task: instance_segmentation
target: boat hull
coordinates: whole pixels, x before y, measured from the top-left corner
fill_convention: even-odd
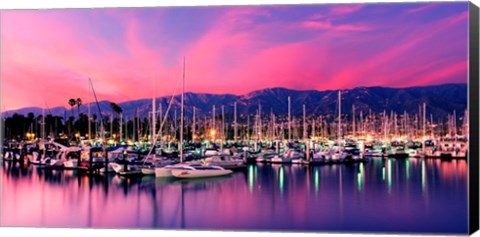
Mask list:
[[[163,168],[155,168],[154,173],[155,171],[155,177],[164,178],[173,177],[172,173],[172,169],[161,167]]]
[[[173,176],[174,176],[178,178],[199,178],[214,177],[226,175],[230,174],[233,172],[230,170],[172,170],[171,172]]]

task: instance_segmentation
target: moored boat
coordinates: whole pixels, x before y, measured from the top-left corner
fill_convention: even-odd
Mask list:
[[[184,166],[179,166],[179,169],[175,169],[171,170],[172,175],[178,178],[199,178],[214,177],[226,175],[233,173],[231,172],[233,171],[225,169],[219,166],[208,166],[210,165],[205,166],[201,165],[200,166],[186,165],[182,165]]]

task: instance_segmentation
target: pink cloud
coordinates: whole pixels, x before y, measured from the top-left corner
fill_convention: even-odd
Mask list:
[[[433,8],[438,5],[437,4],[431,3],[424,5],[414,8],[410,9],[409,8],[406,12],[410,14],[419,12],[428,10]]]
[[[154,93],[153,80],[157,81],[156,96],[171,95],[182,75],[182,57],[186,56],[186,90],[196,92],[241,94],[268,87],[286,87],[294,89],[333,89],[350,87],[376,85],[396,86],[435,82],[434,78],[447,82],[462,78],[465,60],[458,57],[444,57],[450,52],[462,50],[462,44],[449,45],[461,36],[449,35],[450,30],[466,22],[468,11],[442,20],[419,24],[414,28],[402,24],[383,26],[382,22],[368,21],[346,21],[343,16],[362,10],[364,5],[328,6],[326,13],[317,13],[294,20],[278,19],[273,8],[241,7],[222,9],[220,17],[176,48],[162,41],[163,37],[171,32],[160,24],[153,23],[148,19],[140,17],[134,10],[93,12],[87,16],[95,18],[87,22],[82,14],[76,15],[66,11],[46,11],[2,12],[1,38],[3,97],[6,108],[16,108],[38,104],[38,93],[48,102],[50,107],[59,105],[66,106],[66,101],[71,97],[87,97],[88,87],[87,78],[92,78],[99,99],[117,102],[150,97]],[[118,31],[109,38],[96,24],[92,24],[105,16]],[[169,15],[159,10],[158,22],[167,21]],[[152,42],[149,36],[152,30],[159,35],[159,42]],[[372,34],[363,34],[369,30]]]
[[[301,23],[301,26],[305,28],[318,29],[330,30],[347,31],[364,31],[371,30],[371,27],[366,25],[345,24],[341,24],[335,25],[328,21],[306,21]]]
[[[405,39],[404,39],[399,43],[378,54],[371,56],[360,63],[352,65],[339,72],[333,79],[338,82],[340,87],[345,87],[352,84],[352,82],[365,80],[365,78],[370,78],[366,81],[366,85],[378,85],[374,83],[383,82],[384,75],[389,75],[399,69],[395,65],[395,61],[402,56],[415,54],[414,50],[416,46],[429,40],[440,34],[455,25],[466,20],[467,14],[466,12],[447,18],[441,21],[419,27],[415,30],[410,32]],[[418,55],[414,57],[406,57],[414,60]],[[429,58],[431,61],[431,54]]]
[[[337,15],[351,14],[360,10],[364,7],[364,4],[346,4],[344,5],[340,5],[331,7],[330,9],[330,13]]]

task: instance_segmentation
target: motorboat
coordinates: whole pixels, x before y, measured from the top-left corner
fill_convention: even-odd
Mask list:
[[[214,177],[227,175],[232,173],[232,171],[230,170],[225,169],[219,166],[203,165],[196,166],[190,165],[184,165],[180,166],[177,166],[177,169],[172,169],[171,171],[172,175],[178,178],[199,178]]]

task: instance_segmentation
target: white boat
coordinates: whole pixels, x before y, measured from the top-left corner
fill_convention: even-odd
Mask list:
[[[49,157],[45,158],[40,161],[40,165],[44,167],[57,168],[63,167],[64,165],[64,161],[62,161],[62,160]]]
[[[303,154],[292,149],[287,149],[289,150],[286,150],[284,155],[283,156],[277,155],[273,156],[270,160],[271,163],[292,163],[293,160],[298,160],[302,158],[303,156]]]
[[[141,167],[141,171],[143,175],[155,175],[155,168],[153,167],[143,167],[142,169]]]
[[[70,169],[77,168],[78,166],[78,160],[70,159],[71,160],[64,161],[64,166],[66,169]]]
[[[174,177],[172,173],[173,170],[181,170],[185,169],[183,167],[189,165],[183,164],[177,164],[175,165],[167,165],[163,167],[157,167],[153,170],[155,170],[155,177],[160,178],[165,178]]]
[[[227,170],[219,166],[191,166],[185,165],[183,166],[177,166],[182,168],[180,169],[175,169],[171,170],[173,176],[177,177],[178,178],[199,178],[214,177],[226,175],[230,174],[233,172],[231,170]]]

